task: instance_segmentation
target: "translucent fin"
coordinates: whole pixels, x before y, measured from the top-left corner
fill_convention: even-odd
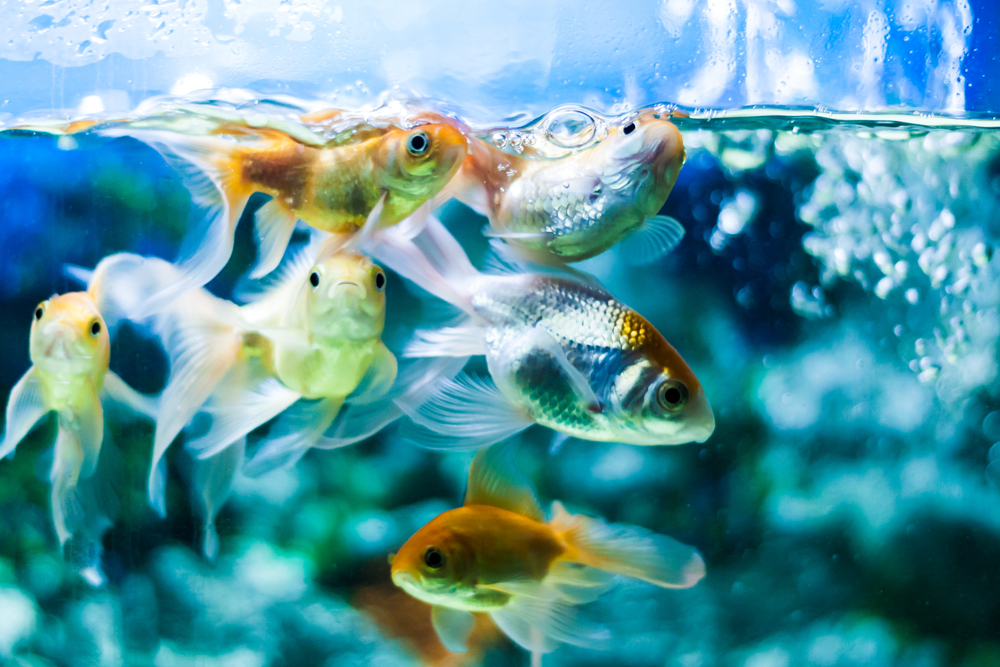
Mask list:
[[[240,347],[239,336],[228,327],[196,322],[189,324],[182,323],[163,341],[171,355],[171,372],[167,385],[161,395],[159,416],[157,421],[149,484],[149,494],[152,505],[161,515],[165,515],[165,501],[162,475],[157,474],[157,469],[167,449],[180,432],[204,404],[236,360]]]
[[[266,296],[291,283],[301,284],[316,262],[316,257],[319,250],[319,244],[312,242],[296,246],[291,252],[287,252],[277,268],[267,275],[259,279],[252,278],[248,275],[244,275],[238,282],[234,292],[234,298],[245,303],[252,303],[260,301]]]
[[[211,425],[206,433],[190,439],[186,442],[186,446],[200,459],[214,457],[261,425],[276,417],[302,397],[299,393],[289,390],[280,382],[273,378],[268,378],[252,389],[211,402],[203,408],[203,412],[211,417]]]
[[[246,442],[244,438],[240,438],[211,458],[194,459],[190,485],[193,499],[203,520],[203,553],[208,561],[214,561],[218,553],[219,543],[215,521],[215,517],[230,495],[233,482],[243,465]]]
[[[432,357],[443,356],[466,357],[486,354],[486,345],[484,337],[484,330],[480,327],[470,326],[449,327],[433,330],[417,330],[402,352],[405,357]]]
[[[112,128],[101,132],[108,136],[130,136],[155,148],[173,169],[178,172],[191,196],[192,203],[206,210],[201,222],[187,235],[176,264],[181,273],[179,282],[165,286],[143,304],[142,316],[157,311],[185,292],[203,286],[222,270],[232,253],[236,225],[252,190],[241,181],[241,174],[230,158],[235,142],[219,137],[187,135],[162,130],[126,129]]]
[[[543,653],[552,652],[561,642],[592,649],[608,648],[610,633],[605,629],[593,627],[577,620],[574,609],[558,598],[554,593],[549,596],[530,597],[526,595],[515,595],[504,607],[490,613],[491,618],[513,641],[528,650]]]
[[[142,323],[146,316],[159,308],[149,308],[150,300],[181,282],[183,278],[180,270],[165,260],[153,257],[145,257],[128,253],[117,253],[101,260],[90,276],[88,290],[110,328],[114,328],[122,318]]]
[[[255,228],[258,245],[258,261],[249,274],[252,278],[258,278],[267,274],[277,268],[284,254],[295,228],[297,220],[297,215],[284,204],[278,200],[272,199],[255,212]]]
[[[602,292],[607,292],[595,277],[583,271],[559,262],[555,256],[547,252],[530,252],[525,249],[495,240],[490,241],[490,253],[485,256],[484,265],[486,272],[492,275],[523,275],[527,273],[574,281]]]
[[[108,371],[105,375],[102,391],[104,395],[111,400],[130,409],[134,412],[145,416],[155,421],[158,415],[159,406],[157,397],[149,396],[136,391],[112,371]]]
[[[300,401],[287,410],[273,426],[267,437],[261,441],[259,449],[253,457],[244,467],[244,474],[255,477],[279,468],[292,466],[312,447],[316,444],[333,422],[342,405],[342,399],[323,399],[318,401]]]
[[[348,399],[353,403],[358,403],[376,400],[386,395],[394,384],[398,371],[396,358],[380,340],[375,348],[373,358],[365,374]]]
[[[434,216],[429,216],[422,233],[412,239],[406,237],[405,232],[391,228],[383,230],[378,237],[383,241],[372,249],[372,254],[378,261],[435,296],[464,310],[470,310],[469,291],[479,273],[472,265],[464,251],[443,225]]]
[[[429,391],[425,401],[416,406],[408,401],[396,401],[412,421],[404,423],[401,432],[404,437],[423,447],[442,450],[466,450],[483,448],[506,439],[526,429],[534,423],[527,414],[511,405],[490,380],[474,378],[467,375],[459,375],[456,379],[443,381]]]
[[[43,402],[40,385],[36,371],[33,366],[20,379],[11,390],[6,408],[5,429],[3,436],[0,440],[0,460],[14,452],[17,445],[30,431],[37,421],[43,417],[48,411]]]
[[[570,385],[578,399],[595,412],[603,411],[603,406],[597,397],[586,376],[570,362],[563,347],[559,343],[553,334],[544,326],[538,324],[523,335],[522,340],[529,342],[533,346],[545,350],[557,364],[569,381]]]
[[[83,450],[76,432],[72,429],[65,426],[60,420],[54,451],[53,465],[50,472],[51,492],[51,508],[54,526],[61,546],[72,536],[68,525],[83,514],[75,492],[83,462]]]
[[[511,232],[504,230],[499,230],[492,227],[486,227],[483,231],[484,236],[491,238],[519,240],[517,239],[541,239],[550,238],[551,235],[543,232]]]
[[[96,469],[104,436],[104,428],[103,411],[97,391],[92,382],[88,379],[86,385],[75,398],[73,405],[73,415],[60,412],[60,428],[66,428],[75,432],[75,437],[81,450],[81,461],[79,475],[85,478],[91,476]]]
[[[545,515],[541,508],[530,483],[513,465],[513,448],[509,446],[496,445],[477,453],[470,467],[467,490],[463,505],[488,505],[508,510],[540,522],[545,522]]]
[[[584,604],[595,600],[601,595],[612,587],[614,579],[613,574],[579,563],[564,561],[555,561],[550,565],[549,570],[544,580],[545,585],[549,586],[556,590],[561,598],[572,604]]]
[[[640,227],[621,242],[620,250],[627,263],[634,265],[648,265],[667,255],[678,245],[685,235],[684,227],[673,217],[658,215],[644,221]]]
[[[353,444],[367,439],[403,415],[402,411],[391,398],[386,397],[375,402],[358,404],[348,404],[344,406],[333,424],[314,445],[317,449],[333,449]]]
[[[699,553],[692,547],[640,527],[610,524],[599,519],[569,514],[558,501],[552,504],[553,517],[550,524],[579,553],[572,559],[595,568],[648,582],[666,588],[690,588],[705,576],[705,564]]]
[[[339,249],[353,250],[365,253],[369,253],[375,244],[375,235],[382,225],[382,214],[388,194],[384,192],[368,215],[364,224],[341,245]]]
[[[454,653],[463,653],[468,650],[467,641],[475,625],[475,618],[471,612],[451,608],[438,605],[433,605],[431,609],[431,620],[438,637],[447,650]]]
[[[70,536],[63,548],[65,559],[90,586],[97,587],[103,585],[106,581],[101,565],[103,551],[102,538],[113,525],[122,510],[120,497],[122,481],[125,477],[125,463],[118,449],[110,439],[105,437],[96,471],[90,478],[79,480],[69,495],[70,502],[64,503],[65,527]]]
[[[86,286],[90,284],[94,274],[94,271],[77,265],[65,264],[63,268],[64,273],[69,277],[74,279]]]

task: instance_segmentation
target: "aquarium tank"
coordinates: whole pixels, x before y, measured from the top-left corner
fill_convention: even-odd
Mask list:
[[[1000,266],[1000,6],[990,0],[640,0],[634,2],[321,0],[21,1],[0,4],[0,400],[5,407],[0,454],[0,665],[395,666],[525,665],[727,667],[1000,665]]]

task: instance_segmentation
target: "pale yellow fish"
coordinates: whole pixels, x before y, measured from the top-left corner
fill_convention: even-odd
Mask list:
[[[358,425],[353,438],[324,438],[345,403],[373,401],[387,392],[396,377],[396,359],[380,340],[385,318],[385,273],[366,256],[346,249],[317,257],[318,245],[311,245],[289,258],[251,303],[241,306],[201,290],[190,291],[144,322],[160,339],[170,357],[171,371],[160,402],[149,483],[150,502],[162,514],[166,513],[164,455],[178,434],[190,424],[186,448],[196,457],[193,490],[205,516],[205,552],[212,557],[218,546],[212,519],[228,495],[233,477],[241,469],[253,476],[295,462],[313,445],[328,448],[353,443],[369,434],[368,424]],[[116,293],[121,311],[177,278],[178,269],[164,260],[130,255],[132,277]],[[242,464],[247,435],[255,428],[280,415],[250,461]],[[190,423],[200,411],[211,418],[207,430]]]
[[[104,438],[103,394],[144,412],[152,412],[152,404],[132,390],[108,368],[110,355],[109,331],[98,305],[100,280],[94,280],[90,290],[54,296],[38,304],[33,312],[29,348],[32,366],[12,389],[6,409],[5,431],[0,443],[0,458],[10,455],[38,421],[49,412],[57,412],[58,428],[51,474],[51,510],[56,533],[61,545],[91,526],[102,523],[98,517],[85,516],[91,508],[81,506],[75,491],[80,482],[92,476],[97,468]],[[81,571],[91,583],[101,583],[99,564],[95,560]],[[99,534],[86,536],[96,541],[99,550]],[[99,276],[103,273],[99,267],[95,275]]]

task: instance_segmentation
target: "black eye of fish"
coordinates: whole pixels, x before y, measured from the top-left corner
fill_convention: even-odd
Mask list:
[[[42,318],[43,314],[43,307],[39,305],[35,311],[34,315],[36,320],[40,320]]]
[[[426,152],[429,146],[429,139],[426,133],[422,131],[418,131],[409,136],[407,143],[407,149],[410,154],[414,156],[421,156]]]
[[[441,551],[434,547],[428,547],[425,552],[424,559],[427,566],[432,569],[439,569],[445,565],[445,558]]]
[[[631,122],[623,127],[623,134],[627,135],[631,134],[636,128],[635,122]]]
[[[683,383],[676,381],[666,381],[660,388],[657,395],[659,404],[666,410],[673,411],[678,409],[684,405],[688,398],[688,392],[687,388]]]
[[[315,271],[310,274],[309,281],[314,288],[318,286],[320,282],[320,278],[319,273]]]
[[[386,283],[386,279],[383,272],[379,271],[375,277],[375,283],[377,290],[381,292],[384,288]]]
[[[95,321],[91,324],[90,331],[91,335],[95,337],[99,335],[101,331],[101,325],[99,321]]]

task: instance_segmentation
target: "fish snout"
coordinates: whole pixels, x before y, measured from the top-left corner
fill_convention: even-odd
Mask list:
[[[46,357],[58,359],[69,359],[72,354],[72,350],[79,338],[78,328],[65,318],[60,317],[47,322],[40,331],[41,341],[43,342],[42,349]]]
[[[688,415],[689,431],[692,441],[699,443],[705,443],[713,433],[715,428],[715,420],[713,411],[709,402],[703,391],[699,388],[698,392],[690,404]]]
[[[359,299],[364,299],[367,295],[367,290],[362,284],[354,280],[346,279],[342,279],[335,282],[331,287],[328,293],[329,298],[344,297],[352,294]]]

